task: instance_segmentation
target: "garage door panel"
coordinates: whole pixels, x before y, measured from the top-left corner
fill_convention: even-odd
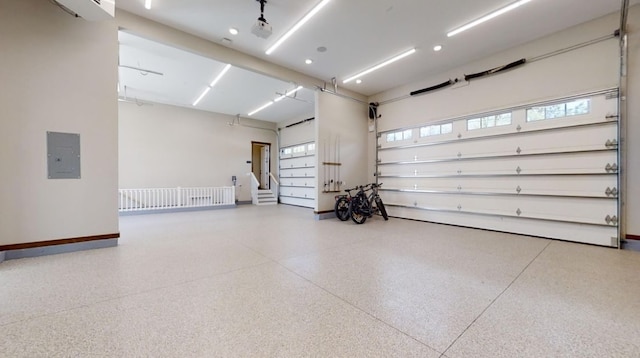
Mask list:
[[[316,160],[315,153],[315,142],[309,142],[281,148],[280,152],[279,171],[279,183],[280,181],[279,193],[280,203],[313,208],[315,205],[316,187],[315,187],[317,171],[315,165]]]
[[[448,178],[398,178],[380,177],[380,181],[384,183],[384,190],[394,189],[411,190],[432,190],[462,192],[522,194],[537,195],[589,196],[600,197],[615,197],[613,189],[617,187],[617,177],[613,174],[608,175],[586,176],[543,176],[527,177],[521,176],[499,177],[469,178],[462,177]],[[610,195],[606,194],[608,188]]]
[[[286,169],[281,169],[280,172],[280,177],[283,178],[304,177],[308,177],[313,178],[315,175],[315,168],[311,167],[307,167],[309,168]]]
[[[387,204],[387,210],[390,216],[409,219],[477,228],[534,236],[580,242],[604,246],[616,246],[617,228],[613,227],[588,225],[580,225],[531,219],[476,215],[471,214],[430,211],[412,208],[394,207]],[[426,237],[430,234],[425,232]]]
[[[493,228],[482,221],[484,217],[510,218],[510,224],[502,227],[507,231],[612,246],[611,236],[617,237],[618,195],[618,130],[616,100],[606,99],[604,92],[590,98],[590,108],[580,109],[590,111],[588,115],[573,116],[569,111],[573,98],[564,104],[561,99],[548,106],[536,107],[530,123],[528,109],[514,111],[509,125],[497,127],[490,117],[479,115],[483,122],[474,119],[474,127],[467,131],[468,117],[450,122],[451,133],[432,137],[417,137],[433,125],[410,130],[396,130],[394,136],[382,134],[379,138],[378,159],[378,181],[385,183],[381,192],[383,200],[402,215],[432,221],[438,212],[447,213],[446,223],[466,225],[458,215],[479,216],[472,221],[482,228]],[[571,228],[583,232],[583,226],[599,228],[597,235],[581,238],[569,233]],[[560,223],[560,235],[542,228],[540,223]],[[563,105],[566,117],[558,118],[556,110]],[[483,127],[486,119],[493,126]],[[537,221],[537,225],[531,225],[531,221]]]
[[[558,129],[557,132],[547,131],[527,133],[522,131],[513,136],[490,138],[486,140],[453,141],[431,146],[390,147],[385,150],[380,150],[379,157],[382,163],[405,162],[445,159],[478,158],[497,156],[536,154],[608,149],[606,143],[617,137],[617,131],[616,122],[609,122],[604,125],[572,128],[570,130]]]
[[[395,176],[445,175],[474,174],[511,174],[518,173],[518,167],[520,174],[545,174],[580,173],[599,173],[606,172],[606,165],[617,164],[617,152],[609,150],[597,152],[580,152],[572,154],[565,154],[550,156],[523,156],[517,157],[495,158],[484,160],[460,160],[441,162],[430,162],[383,165],[379,166],[380,175]]]

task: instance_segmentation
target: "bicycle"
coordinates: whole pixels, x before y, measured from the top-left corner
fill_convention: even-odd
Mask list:
[[[344,189],[347,194],[337,195],[335,197],[336,202],[334,206],[334,211],[336,215],[341,221],[345,221],[349,219],[350,214],[349,213],[349,209],[350,203],[352,199],[351,191],[358,189],[358,187],[348,189]]]
[[[371,183],[364,186],[360,186],[358,192],[351,199],[349,209],[349,215],[354,222],[358,224],[362,224],[369,218],[373,216],[373,214],[380,213],[383,217],[385,221],[388,220],[388,215],[381,198],[378,193],[378,189],[382,184]],[[366,191],[371,190],[371,194],[367,196]]]

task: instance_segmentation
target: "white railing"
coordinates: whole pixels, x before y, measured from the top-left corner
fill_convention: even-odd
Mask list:
[[[269,173],[270,179],[273,184],[275,184],[275,189],[274,194],[276,198],[279,198],[279,183],[275,176],[271,173]],[[273,189],[273,186],[272,187]]]
[[[251,180],[252,205],[257,205],[258,203],[258,195],[260,183],[253,172],[250,172]]]
[[[235,205],[235,186],[228,187],[174,188],[129,189],[119,189],[119,212],[129,211],[152,210],[218,206]]]

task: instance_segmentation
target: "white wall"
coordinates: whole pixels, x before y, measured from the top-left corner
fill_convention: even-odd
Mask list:
[[[0,245],[52,240],[118,233],[117,190],[117,45],[117,28],[115,22],[89,22],[69,15],[48,1],[38,0],[0,0],[0,106],[2,113],[0,117],[0,164]],[[79,133],[81,137],[81,179],[47,179],[46,131]]]
[[[504,73],[474,80],[468,83],[387,104],[380,107],[379,130],[397,128],[494,110],[539,100],[544,100],[618,86],[619,52],[618,39],[611,39],[600,43],[531,63]],[[469,64],[456,69],[387,91],[371,97],[370,101],[382,101],[407,95],[412,91],[438,84],[448,79],[461,78],[466,74],[478,72],[524,58],[528,59],[610,34],[619,27],[619,14],[615,13],[572,28]],[[640,6],[634,6],[630,13],[631,44],[629,74],[630,83],[629,94],[629,151],[628,191],[627,195],[628,213],[627,229],[630,234],[640,235],[640,189],[634,188],[632,184],[640,179],[640,168],[637,157],[640,147],[633,139],[640,134],[640,101],[634,93],[640,91],[640,75],[637,70],[638,66],[640,19]],[[369,173],[374,171],[376,139],[369,134]]]
[[[251,201],[250,178],[246,174],[251,172],[251,164],[246,162],[252,160],[251,141],[270,143],[274,149],[276,145],[275,123],[240,118],[241,125],[230,126],[226,123],[232,123],[236,117],[173,106],[157,104],[139,106],[133,103],[119,102],[119,156],[120,188],[196,187],[201,186],[232,186],[231,176],[238,176],[236,198],[241,201]],[[272,169],[276,168],[276,151],[272,150],[271,157]],[[260,127],[265,129],[250,128],[246,126]]]
[[[628,26],[629,40],[628,86],[627,101],[628,115],[627,122],[628,126],[627,131],[627,178],[627,233],[633,235],[640,237],[640,187],[636,184],[640,182],[640,141],[637,140],[640,138],[640,5],[636,5],[630,9]]]
[[[314,123],[315,119],[291,126],[287,128],[286,126],[306,120],[313,117],[313,113],[311,115],[291,120],[278,123],[278,126],[280,134],[280,143],[281,147],[291,146],[297,144],[315,141],[315,125]]]
[[[316,99],[315,130],[316,134],[317,186],[317,197],[315,211],[320,213],[333,210],[335,202],[335,193],[323,193],[324,183],[328,176],[322,164],[323,161],[335,161],[336,139],[338,139],[339,144],[340,180],[347,183],[341,189],[367,183],[367,149],[365,144],[367,140],[367,105],[317,90]]]

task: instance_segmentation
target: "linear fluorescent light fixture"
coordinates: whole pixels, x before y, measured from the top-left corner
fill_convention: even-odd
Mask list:
[[[147,10],[150,10],[151,8],[151,6],[152,0],[145,0],[145,5],[144,5]]]
[[[269,102],[255,110],[249,113],[248,112],[248,116],[251,116],[256,113],[266,108],[275,103],[274,101],[269,101]]]
[[[193,106],[197,106],[197,105],[204,97],[219,81],[231,67],[231,65],[227,64],[223,69],[203,92],[196,100],[193,104]]]
[[[532,0],[519,0],[507,6],[490,13],[480,18],[462,26],[448,33],[447,32],[447,37],[451,37],[469,29],[492,19],[507,12],[517,8],[531,1]]]
[[[359,73],[348,78],[343,81],[343,85],[353,80],[361,77],[372,72],[399,60],[412,54],[416,52],[416,48],[412,48],[412,49],[405,52],[381,63]]]
[[[290,29],[281,37],[268,49],[264,52],[269,55],[274,51],[285,41],[292,35],[301,27],[312,17],[324,7],[330,0],[321,0],[315,7],[300,20]]]
[[[290,91],[284,93],[286,94],[282,95],[274,100],[274,102],[278,102],[285,98],[294,94],[298,91],[304,87],[302,86],[298,86],[298,87]]]

